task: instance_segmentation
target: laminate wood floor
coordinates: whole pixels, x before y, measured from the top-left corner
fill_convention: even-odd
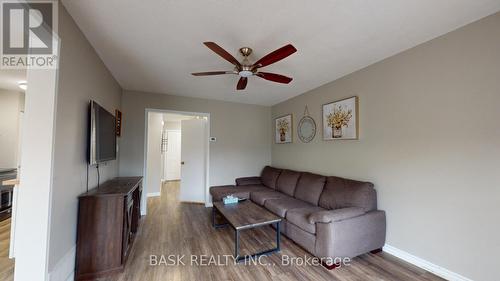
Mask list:
[[[354,259],[350,266],[346,266],[329,271],[321,266],[287,266],[281,264],[281,256],[286,255],[293,257],[312,257],[308,253],[286,237],[282,236],[281,252],[262,258],[267,265],[257,265],[233,264],[231,260],[227,265],[190,266],[190,255],[232,255],[234,244],[234,233],[231,228],[214,229],[211,224],[211,209],[198,204],[181,203],[177,200],[179,191],[179,182],[168,182],[162,187],[161,197],[148,198],[148,215],[142,219],[142,224],[126,266],[124,272],[101,280],[112,281],[149,281],[172,280],[202,281],[219,280],[279,280],[283,281],[300,280],[329,280],[348,281],[387,280],[408,281],[423,280],[430,281],[443,279],[385,253],[363,255]],[[240,254],[264,250],[273,246],[275,235],[274,230],[269,226],[258,229],[243,231],[240,238]],[[150,266],[150,255],[160,256],[177,255],[185,255],[185,265],[170,266],[166,265]]]
[[[14,261],[8,258],[9,254],[10,238],[10,234],[11,218],[0,221],[0,281],[12,281],[14,272]]]

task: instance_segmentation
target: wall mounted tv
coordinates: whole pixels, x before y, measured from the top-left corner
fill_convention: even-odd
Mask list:
[[[116,159],[116,124],[114,115],[106,110],[94,101],[90,101],[89,110],[89,165],[96,165],[102,162],[108,161]]]

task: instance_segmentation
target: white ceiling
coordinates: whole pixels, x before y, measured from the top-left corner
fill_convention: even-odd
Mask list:
[[[23,90],[19,88],[18,83],[18,82],[22,81],[26,81],[26,71],[24,70],[11,70],[1,69],[0,72],[0,89],[15,91],[20,92],[24,92]]]
[[[273,105],[326,83],[491,14],[500,10],[500,0],[285,0],[279,1],[259,0],[247,1],[225,0],[184,0],[180,1],[152,0],[147,1],[127,0],[63,0],[63,3],[123,88],[127,89],[265,105]],[[288,43],[292,43],[299,51],[282,61],[261,70],[279,73],[295,78],[289,85],[278,84],[251,76],[246,91],[235,91],[238,76],[231,75],[204,77],[194,77],[189,73],[200,71],[231,70],[232,66],[203,45],[203,41],[214,41],[238,58],[237,51],[242,45],[254,48],[254,60]]]

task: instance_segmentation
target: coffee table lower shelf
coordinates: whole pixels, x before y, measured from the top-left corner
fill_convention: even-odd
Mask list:
[[[281,219],[272,221],[266,221],[261,223],[242,226],[236,227],[230,223],[216,224],[216,214],[218,210],[215,205],[212,209],[212,224],[215,229],[230,226],[234,231],[235,246],[234,253],[234,257],[237,262],[245,261],[249,259],[254,259],[260,256],[267,255],[280,251],[280,229]],[[274,224],[276,228],[276,247],[271,249],[266,250],[258,253],[248,255],[240,256],[239,253],[239,234],[242,230],[265,226]],[[219,210],[219,212],[224,219],[227,220],[225,216]]]

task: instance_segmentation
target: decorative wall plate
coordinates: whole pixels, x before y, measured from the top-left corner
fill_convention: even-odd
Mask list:
[[[314,119],[309,116],[306,116],[302,117],[298,124],[298,130],[297,128],[299,138],[302,142],[307,143],[313,140],[316,134],[316,124],[314,120]]]

